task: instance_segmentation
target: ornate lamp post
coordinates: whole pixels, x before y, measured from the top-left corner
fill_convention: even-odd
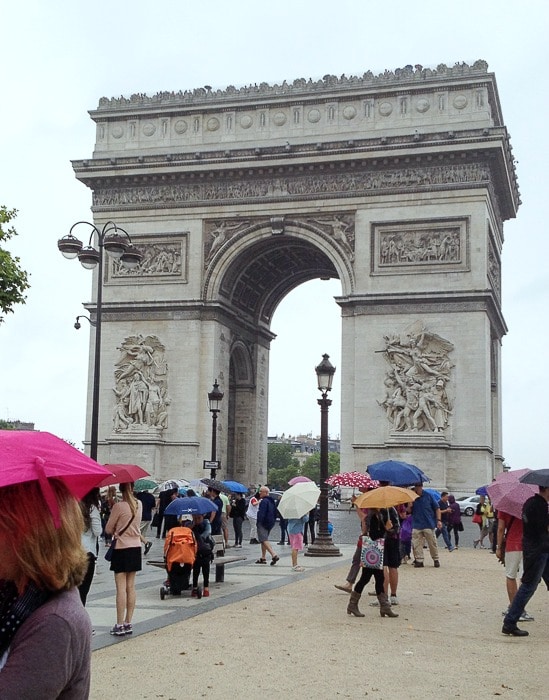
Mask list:
[[[103,277],[104,249],[111,256],[119,261],[128,268],[136,268],[143,256],[133,245],[128,233],[111,221],[107,222],[100,231],[92,222],[80,221],[73,224],[68,234],[58,241],[58,248],[64,257],[68,259],[78,258],[84,268],[92,270],[97,267],[97,276],[95,321],[89,321],[95,328],[95,344],[90,438],[90,455],[93,460],[97,458],[99,406],[100,370]],[[87,247],[72,235],[73,230],[83,223],[92,229]],[[97,239],[98,250],[92,245],[94,234]],[[79,328],[79,316],[74,326]]]
[[[217,439],[217,416],[220,411],[220,405],[224,395],[220,390],[220,389],[216,378],[213,385],[212,391],[208,393],[209,410],[212,414],[212,428],[211,451],[211,462],[216,462],[217,458],[217,451],[216,447]],[[210,478],[215,479],[216,477],[216,468],[211,468],[210,473]]]
[[[318,382],[318,388],[322,395],[318,401],[321,411],[320,460],[320,486],[321,492],[319,501],[320,507],[320,517],[318,529],[314,544],[309,546],[304,556],[341,556],[341,552],[333,543],[328,528],[328,486],[326,482],[328,475],[328,411],[332,401],[327,396],[332,387],[332,382],[336,369],[329,361],[329,355],[324,354],[322,361],[315,369]]]

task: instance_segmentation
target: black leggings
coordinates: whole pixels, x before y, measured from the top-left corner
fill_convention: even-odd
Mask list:
[[[384,593],[384,573],[383,569],[373,569],[365,567],[362,570],[361,577],[354,587],[354,591],[361,594],[364,588],[371,578],[373,576],[375,580],[375,591],[377,595]]]
[[[202,571],[203,580],[203,584],[204,588],[209,588],[210,562],[210,557],[206,558],[202,558],[197,556],[193,568],[192,587],[197,589],[200,572]]]

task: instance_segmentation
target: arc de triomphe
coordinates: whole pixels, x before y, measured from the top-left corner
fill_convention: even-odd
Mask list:
[[[430,473],[435,484],[466,492],[502,469],[500,346],[506,327],[501,311],[500,259],[504,221],[515,216],[520,202],[509,138],[503,122],[495,78],[484,61],[432,69],[410,66],[383,74],[254,85],[106,99],[91,114],[98,132],[93,158],[73,162],[76,177],[93,191],[93,218],[99,226],[111,219],[128,231],[145,257],[131,272],[109,259],[103,282],[102,382],[100,392],[99,459],[104,462],[139,462],[159,478],[202,476],[202,460],[210,458],[211,420],[206,398],[216,377],[225,395],[219,420],[218,451],[223,466],[219,476],[247,483],[265,482],[271,320],[278,303],[296,286],[314,278],[339,278],[342,286],[342,367],[341,457],[344,469],[351,470],[388,456],[414,462]]]

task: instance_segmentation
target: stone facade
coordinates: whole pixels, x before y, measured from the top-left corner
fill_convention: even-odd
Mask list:
[[[342,403],[341,454],[346,469],[363,469],[367,464],[392,455],[418,464],[434,477],[434,484],[462,492],[490,479],[501,467],[500,343],[506,329],[502,315],[500,262],[504,220],[515,216],[520,202],[509,138],[503,122],[495,78],[484,61],[426,70],[419,65],[385,73],[268,85],[104,99],[91,114],[98,128],[94,158],[73,162],[77,177],[92,190],[95,223],[113,220],[128,230],[145,257],[138,268],[128,272],[110,260],[104,278],[100,459],[106,462],[140,462],[160,478],[201,475],[202,460],[210,457],[211,419],[205,399],[215,377],[224,393],[217,445],[223,476],[251,484],[265,481],[271,316],[282,298],[298,284],[314,278],[340,278],[342,286]],[[133,351],[148,365],[137,368]]]

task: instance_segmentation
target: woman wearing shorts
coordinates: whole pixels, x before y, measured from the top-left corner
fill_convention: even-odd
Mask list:
[[[132,619],[136,604],[135,582],[136,572],[142,569],[141,556],[142,552],[141,547],[140,528],[142,509],[142,503],[135,498],[133,491],[133,483],[121,483],[120,488],[122,495],[122,500],[114,505],[105,528],[106,534],[116,537],[116,543],[111,562],[110,570],[114,572],[116,589],[116,623],[110,631],[111,635],[122,636],[132,633]]]
[[[287,531],[291,548],[291,552],[292,570],[298,572],[304,571],[303,567],[298,565],[297,561],[298,553],[303,550],[303,537],[304,529],[309,519],[308,513],[298,519],[288,519],[287,524]]]

